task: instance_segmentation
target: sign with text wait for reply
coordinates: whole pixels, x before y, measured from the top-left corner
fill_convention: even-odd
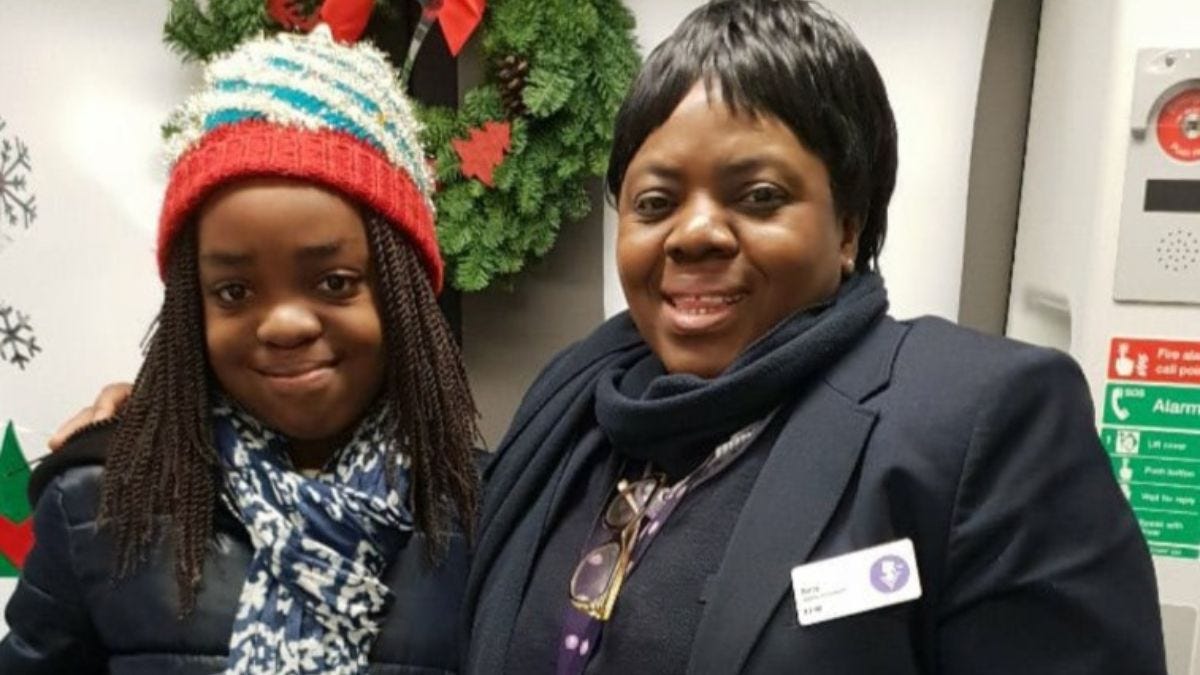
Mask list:
[[[1107,367],[1108,379],[1105,389],[1100,435],[1123,493],[1129,500],[1153,554],[1161,556],[1200,559],[1200,341],[1191,341],[1114,337],[1111,342]]]

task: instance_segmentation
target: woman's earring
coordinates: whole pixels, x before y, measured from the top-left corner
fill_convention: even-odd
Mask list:
[[[848,258],[843,260],[842,267],[843,276],[848,277],[854,274],[855,268],[855,262],[852,258]]]

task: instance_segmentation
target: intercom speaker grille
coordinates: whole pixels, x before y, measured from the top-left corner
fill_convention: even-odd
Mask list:
[[[1174,228],[1159,239],[1156,249],[1158,263],[1164,270],[1176,273],[1185,272],[1195,265],[1200,254],[1200,238],[1189,229],[1181,228]]]

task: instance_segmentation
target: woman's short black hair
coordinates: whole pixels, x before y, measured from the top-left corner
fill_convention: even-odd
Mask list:
[[[608,192],[616,200],[630,162],[648,136],[665,121],[698,80],[717,90],[735,113],[768,114],[777,117],[789,127],[805,147],[821,158],[829,172],[833,197],[840,216],[849,216],[861,226],[857,264],[861,270],[875,266],[886,233],[888,204],[894,187],[897,164],[897,138],[894,118],[881,77],[866,50],[846,26],[817,3],[804,0],[714,0],[693,12],[646,60],[618,114],[607,177]]]

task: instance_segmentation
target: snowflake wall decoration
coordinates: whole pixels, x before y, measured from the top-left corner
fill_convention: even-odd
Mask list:
[[[0,118],[0,217],[10,226],[15,227],[19,224],[27,229],[37,216],[35,195],[31,193],[28,180],[32,168],[28,147],[19,137],[2,135],[7,125],[4,120]]]
[[[26,365],[41,349],[38,345],[27,315],[18,311],[14,307],[0,303],[0,360],[13,364],[24,370]]]
[[[8,124],[0,118],[0,252],[13,240],[12,236],[3,230],[21,227],[28,229],[37,216],[35,196],[30,191],[28,180],[32,168],[29,150],[26,144],[18,137],[3,134]],[[13,306],[0,302],[0,361],[11,363],[24,370],[27,364],[41,349],[37,344],[28,315],[16,310]]]

